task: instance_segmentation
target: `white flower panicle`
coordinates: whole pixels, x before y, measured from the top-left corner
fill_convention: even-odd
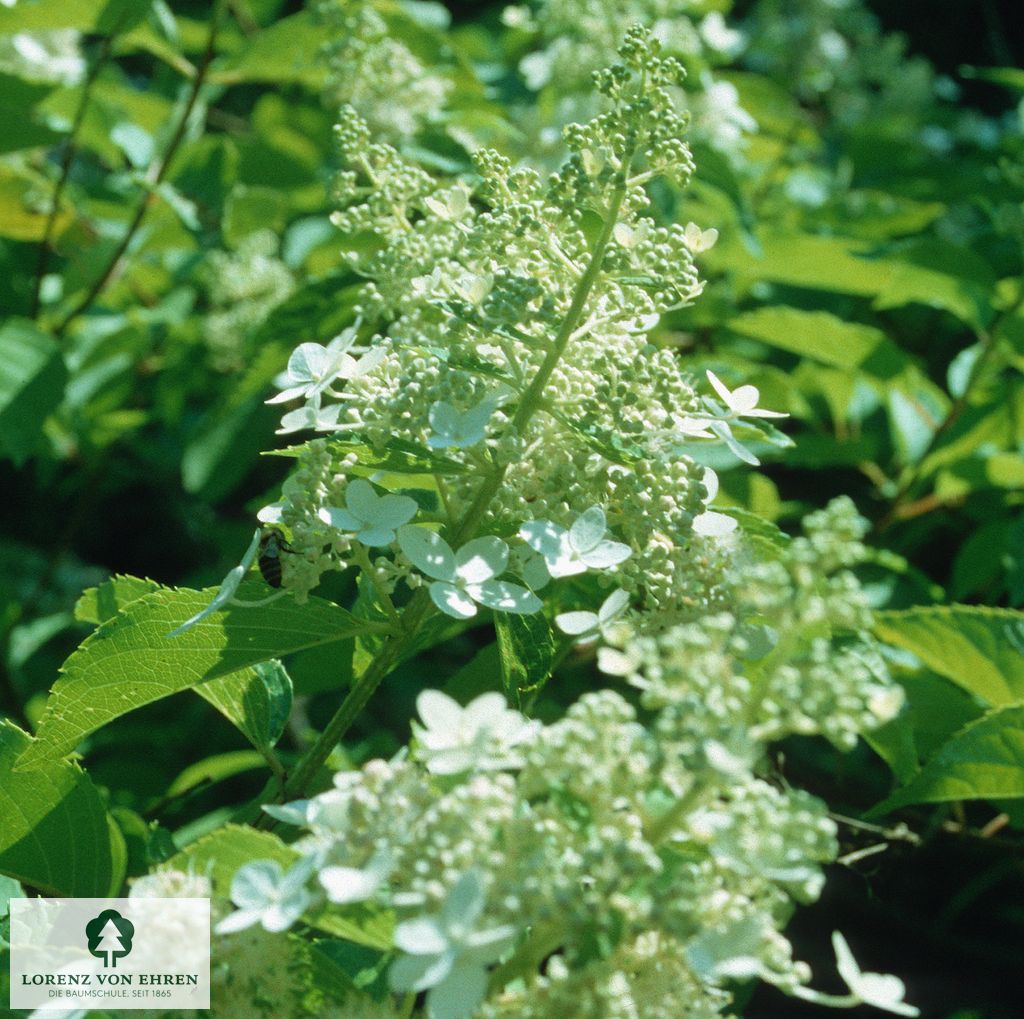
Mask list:
[[[804,536],[743,536],[736,514],[715,509],[720,477],[704,464],[710,452],[757,465],[756,451],[786,445],[754,385],[690,378],[674,352],[651,341],[663,318],[700,295],[693,257],[715,243],[715,230],[658,222],[650,188],[661,177],[682,188],[694,170],[677,99],[685,71],[659,40],[685,24],[700,47],[728,54],[742,42],[717,19],[690,20],[691,5],[647,0],[655,30],[630,29],[612,66],[597,66],[592,117],[563,130],[568,157],[548,178],[486,147],[473,152],[474,176],[441,172],[408,143],[431,119],[422,108],[391,109],[370,82],[351,82],[336,132],[341,160],[335,223],[349,266],[362,280],[353,326],[329,344],[299,344],[271,402],[286,406],[281,432],[306,432],[280,499],[259,514],[278,533],[283,591],[301,602],[329,570],[358,569],[361,616],[385,648],[363,676],[410,657],[427,619],[461,632],[488,611],[505,627],[538,626],[564,654],[597,642],[599,667],[634,700],[610,688],[586,694],[550,725],[530,720],[494,691],[462,704],[440,690],[422,692],[409,750],[336,776],[333,788],[267,813],[300,829],[294,864],[255,860],[240,868],[230,888],[236,910],[219,921],[219,932],[282,932],[321,914],[347,921],[386,912],[394,921],[386,985],[411,1007],[423,991],[428,1019],[572,1015],[650,1019],[721,1015],[730,1005],[729,982],[757,977],[806,998],[810,976],[781,931],[794,906],[819,897],[823,866],[837,856],[836,827],[817,798],[775,783],[766,765],[770,742],[789,736],[821,735],[844,750],[901,705],[871,638],[871,613],[851,569],[863,559],[862,524],[847,500],[807,519]],[[386,19],[360,1],[342,15],[353,30],[334,54],[340,65],[373,68],[391,55],[396,76],[423,77],[411,53],[389,45]],[[836,945],[851,1001],[909,1010],[892,979],[859,972]],[[210,605],[177,632],[230,605],[261,547],[260,533]],[[610,7],[596,1],[582,5],[580,25]],[[536,60],[523,70],[541,88],[545,70]],[[544,11],[580,9],[550,0]],[[531,27],[528,10],[508,15]]]

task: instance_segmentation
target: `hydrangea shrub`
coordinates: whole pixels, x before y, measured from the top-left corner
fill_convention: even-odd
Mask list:
[[[0,871],[41,892],[212,897],[214,1016],[672,1019],[741,1013],[753,987],[821,1006],[918,1014],[898,976],[863,971],[842,929],[810,956],[786,931],[795,910],[821,900],[828,868],[918,837],[833,814],[784,762],[794,752],[850,754],[863,738],[894,773],[896,791],[875,809],[1019,795],[1020,653],[1024,623],[1010,610],[931,605],[941,599],[925,576],[893,553],[871,548],[860,508],[878,508],[870,543],[983,487],[992,520],[960,551],[953,587],[1019,599],[1021,128],[954,108],[954,86],[920,61],[857,0],[758,0],[743,23],[698,0],[528,0],[468,24],[418,0],[312,0],[301,13],[275,20],[267,4],[212,4],[204,52],[197,22],[113,2],[88,36],[76,27],[0,37],[0,68],[41,104],[25,136],[53,139],[73,119],[60,159],[4,153],[0,161],[18,212],[0,232],[40,243],[31,320],[0,327],[7,381],[27,350],[40,364],[35,383],[10,396],[2,443],[48,442],[68,461],[97,450],[91,480],[105,475],[105,445],[136,430],[139,464],[157,463],[147,404],[184,434],[173,487],[214,505],[246,471],[258,489],[220,587],[195,591],[117,575],[54,615],[12,629],[14,671],[60,629],[96,625],[43,697],[0,725],[0,800],[20,807],[0,834]],[[99,775],[117,734],[102,727],[146,704],[192,690],[253,750],[215,754],[187,768],[157,800],[108,795],[64,757],[78,750]],[[948,369],[948,397],[904,347],[934,312],[975,342]],[[148,107],[142,126],[121,120],[142,52],[183,79]],[[96,822],[69,846],[38,837],[46,823],[76,815]],[[813,470],[813,497],[782,503],[776,482],[787,469]],[[72,248],[95,230],[99,277],[83,274]],[[217,537],[209,509],[174,504],[194,532]],[[840,849],[843,822],[884,841],[852,853]],[[206,810],[209,785],[263,789]],[[95,579],[54,565],[36,571],[76,590]],[[9,423],[37,399],[39,437]],[[37,7],[0,0],[0,29]],[[79,171],[76,145],[97,146],[102,168]],[[120,234],[115,211],[140,199]]]

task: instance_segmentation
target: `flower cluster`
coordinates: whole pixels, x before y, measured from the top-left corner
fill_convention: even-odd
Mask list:
[[[692,224],[659,226],[650,214],[648,188],[660,176],[685,184],[693,168],[672,91],[683,78],[682,66],[649,33],[636,29],[620,49],[620,62],[594,76],[603,105],[591,121],[565,128],[570,157],[548,180],[488,149],[475,153],[477,181],[439,176],[373,136],[370,126],[352,107],[343,110],[337,133],[342,158],[336,219],[353,269],[365,278],[356,325],[328,346],[306,343],[297,348],[274,402],[302,403],[283,416],[282,432],[311,429],[323,436],[297,448],[298,466],[270,520],[284,529],[293,553],[283,560],[285,586],[302,598],[324,571],[360,563],[389,594],[403,577],[414,587],[426,583],[437,607],[460,618],[475,614],[478,605],[517,613],[540,609],[536,593],[551,579],[573,574],[559,563],[576,552],[540,535],[568,534],[587,507],[601,514],[617,554],[588,563],[669,623],[705,605],[718,567],[715,543],[731,533],[731,521],[706,507],[717,480],[693,459],[694,446],[723,442],[747,462],[757,462],[744,443],[764,416],[752,386],[730,391],[713,378],[704,397],[671,352],[651,346],[648,335],[665,313],[690,302],[701,290],[692,259],[716,237]],[[366,461],[386,464],[399,443],[407,459],[416,451],[417,481],[364,468]],[[392,518],[369,485],[375,480],[394,490]],[[482,532],[494,539],[485,546],[461,547]],[[406,513],[415,484],[419,514]],[[367,567],[359,543],[379,557]],[[371,514],[355,519],[353,499]]]
[[[271,231],[256,231],[242,240],[234,252],[218,250],[211,252],[206,261],[205,274],[207,296],[210,306],[204,321],[204,338],[210,351],[212,367],[221,371],[237,371],[248,365],[252,352],[252,340],[255,329],[265,321],[268,314],[290,295],[294,288],[294,278],[287,266],[277,257],[278,239]]]
[[[692,112],[694,140],[710,145],[735,161],[740,161],[748,136],[758,128],[756,122],[741,106],[735,85],[715,75],[715,69],[735,58],[746,47],[743,34],[728,25],[719,10],[708,11],[708,5],[700,0],[533,0],[528,4],[507,7],[502,18],[518,37],[529,39],[530,51],[519,61],[519,71],[528,89],[546,97],[540,105],[550,116],[539,141],[553,143],[557,137],[557,126],[591,113],[592,109],[589,75],[613,59],[623,33],[630,24],[646,24],[668,53],[679,59],[689,74],[686,87],[680,98]],[[536,121],[537,111],[533,106],[522,116],[524,130]]]
[[[317,0],[313,12],[331,27],[331,42],[325,47],[324,58],[329,70],[326,98],[335,108],[352,105],[378,135],[397,142],[414,136],[438,117],[452,89],[452,79],[432,65],[428,66],[396,32],[397,22],[407,31],[420,35],[434,27],[439,4],[424,23],[426,5],[406,5],[404,10],[397,7],[384,11],[384,5],[367,0]]]
[[[464,708],[440,691],[423,691],[409,752],[336,775],[334,787],[307,800],[268,810],[274,817],[307,830],[295,844],[301,858],[288,872],[268,861],[244,865],[231,888],[238,910],[221,923],[221,930],[287,928],[315,909],[390,909],[397,918],[388,984],[397,993],[426,991],[426,1015],[436,1018],[547,1016],[564,1007],[581,1016],[714,1016],[729,1007],[728,982],[759,977],[794,995],[836,1004],[869,1003],[911,1016],[896,979],[860,973],[840,935],[836,951],[852,992],[847,1000],[817,994],[781,931],[794,904],[815,901],[823,886],[822,866],[837,856],[836,828],[819,799],[775,783],[766,762],[768,743],[791,733],[821,733],[845,748],[857,734],[890,719],[899,706],[880,664],[857,670],[855,661],[870,663],[874,650],[862,635],[868,610],[847,569],[859,558],[858,519],[842,501],[816,517],[768,566],[748,561],[726,578],[734,610],[645,638],[623,619],[608,629],[616,645],[601,648],[602,665],[642,691],[642,714],[613,689],[587,694],[551,725],[528,721],[497,693],[483,694]]]

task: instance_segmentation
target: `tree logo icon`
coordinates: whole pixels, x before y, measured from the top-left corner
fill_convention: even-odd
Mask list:
[[[103,959],[105,967],[116,968],[117,959],[128,955],[132,949],[132,942],[135,931],[134,925],[114,909],[106,909],[86,925],[85,930],[89,952],[94,956]]]

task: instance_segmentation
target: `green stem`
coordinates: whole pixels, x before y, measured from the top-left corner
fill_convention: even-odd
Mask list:
[[[420,628],[434,610],[427,589],[420,588],[401,615],[401,631],[388,639],[349,693],[316,741],[302,757],[289,777],[284,789],[285,798],[296,798],[305,794],[311,782],[383,680],[414,645]],[[519,404],[511,426],[522,433],[534,414],[541,408],[545,389],[579,322],[600,272],[626,192],[629,168],[632,158],[631,152],[624,162],[620,182],[613,193],[601,231],[592,249],[588,266],[575,288],[571,302],[550,349]],[[484,481],[452,540],[453,547],[458,548],[476,534],[492,500],[501,487],[508,467],[499,467]]]
[[[431,613],[432,606],[427,589],[420,588],[401,615],[403,631],[388,638],[348,694],[337,711],[311,747],[304,754],[290,774],[283,791],[284,799],[292,799],[304,795],[310,784],[333,750],[350,728],[382,681],[398,664],[415,643],[420,626]]]
[[[542,404],[545,389],[567,346],[570,338],[578,325],[587,301],[600,273],[605,254],[625,198],[629,167],[632,159],[631,153],[624,162],[619,186],[614,191],[601,232],[597,239],[587,268],[577,284],[570,307],[541,366],[524,394],[511,423],[512,429],[521,433]],[[474,535],[491,501],[503,483],[507,467],[501,467],[482,485],[454,538],[453,545],[458,547]]]
[[[189,92],[170,141],[161,159],[151,165],[146,175],[146,192],[136,208],[125,232],[103,269],[87,292],[54,329],[54,334],[59,337],[64,333],[72,322],[90,308],[117,272],[124,256],[154,200],[155,190],[164,179],[174,156],[185,137],[191,115],[197,102],[215,52],[216,41],[227,0],[216,0],[211,19],[205,48],[196,70]]]
[[[357,541],[354,546],[356,561],[364,574],[373,586],[378,599],[391,619],[397,630],[401,631],[403,627],[402,621],[389,594],[381,582],[371,561],[366,547]]]

